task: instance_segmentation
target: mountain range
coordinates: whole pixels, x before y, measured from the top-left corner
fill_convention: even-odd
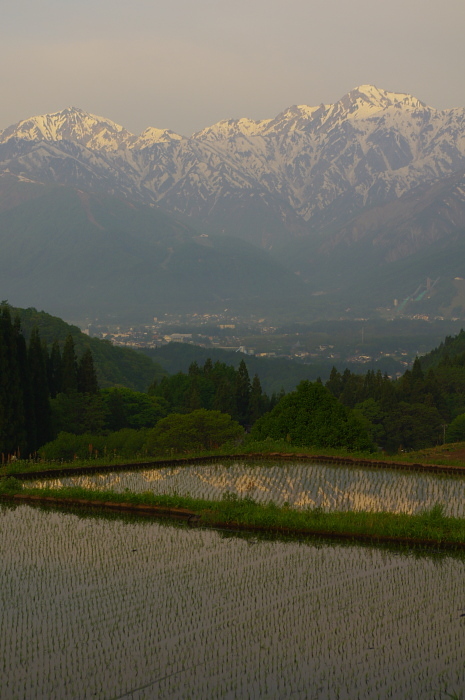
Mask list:
[[[162,307],[174,299],[179,306],[252,299],[265,303],[306,299],[310,314],[312,306],[337,310],[353,306],[354,312],[373,313],[375,308],[415,300],[415,290],[423,283],[426,292],[417,308],[447,315],[465,307],[455,278],[461,278],[465,233],[465,108],[436,111],[413,96],[364,85],[349,92],[333,105],[295,105],[273,118],[261,120],[239,119],[222,121],[187,137],[154,126],[135,136],[114,122],[74,108],[26,119],[0,132],[0,272],[7,285],[5,294],[15,295],[33,273],[37,290],[41,274],[53,279],[55,251],[61,246],[61,263],[75,259],[77,269],[68,279],[82,275],[84,283],[93,285],[93,297],[104,311],[123,304],[139,285],[138,306],[146,295]],[[102,281],[126,270],[126,280],[116,298]],[[67,219],[67,242],[62,234],[48,239],[47,210],[59,230],[62,216]],[[24,265],[21,282],[9,279],[17,255],[24,255],[31,265]],[[25,221],[42,220],[41,235],[25,231]],[[185,265],[166,268],[178,251]],[[100,262],[100,280],[96,280],[92,265],[96,255]],[[70,292],[79,308],[90,300]],[[236,271],[244,273],[237,281],[230,262],[234,250]],[[208,254],[199,267],[199,249],[205,255],[207,241]],[[51,257],[40,256],[37,247],[48,250]],[[68,303],[64,298],[62,308],[51,309],[63,314]],[[31,271],[37,254],[42,262]],[[11,298],[14,303],[25,304],[25,299]],[[186,273],[193,283],[184,287]],[[129,245],[132,257],[124,258]]]
[[[147,322],[167,312],[223,311],[227,307],[261,309],[263,304],[278,304],[300,299],[303,286],[299,279],[265,252],[239,239],[202,233],[159,209],[101,193],[92,193],[67,186],[47,185],[2,174],[0,179],[0,287],[2,298],[23,307],[34,306],[78,322],[83,319],[110,318],[127,322]]]

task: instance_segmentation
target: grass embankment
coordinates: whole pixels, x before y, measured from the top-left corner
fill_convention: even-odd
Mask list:
[[[254,459],[260,457],[266,458],[279,456],[314,459],[322,457],[328,461],[369,462],[392,464],[394,469],[397,464],[414,465],[419,468],[423,465],[435,465],[447,467],[465,467],[465,442],[444,445],[408,453],[387,454],[362,452],[356,453],[340,449],[293,446],[286,442],[270,441],[261,442],[246,441],[241,445],[226,445],[219,449],[185,454],[168,453],[161,455],[136,455],[132,459],[115,455],[84,460],[75,460],[67,462],[63,460],[21,460],[1,465],[0,476],[15,476],[19,474],[33,474],[46,471],[59,471],[91,468],[96,470],[100,467],[151,466],[177,462],[181,464],[188,461],[203,459],[242,458],[249,455]]]
[[[248,498],[240,498],[230,495],[225,496],[220,502],[173,495],[157,496],[148,492],[140,494],[130,492],[94,491],[82,488],[44,489],[23,489],[21,483],[11,477],[0,482],[0,496],[18,502],[25,496],[30,496],[31,500],[50,504],[86,506],[95,505],[156,515],[175,516],[179,510],[179,517],[207,527],[258,530],[298,535],[316,535],[364,540],[408,542],[458,547],[465,547],[465,519],[444,517],[442,506],[437,505],[428,511],[415,515],[353,511],[345,512],[325,512],[318,508],[314,509],[298,510],[287,507],[279,507],[274,504],[258,504]]]

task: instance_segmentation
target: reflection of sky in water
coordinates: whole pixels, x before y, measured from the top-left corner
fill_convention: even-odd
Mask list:
[[[213,531],[144,521],[135,523],[123,518],[85,517],[24,506],[0,506],[0,656],[2,667],[0,698],[53,698],[158,700],[234,698],[349,700],[356,698],[439,698],[465,687],[463,597],[464,556],[409,555],[396,550],[348,545],[329,546],[320,540],[297,542],[226,535]]]
[[[448,516],[465,517],[465,479],[421,473],[302,463],[281,463],[277,465],[254,464],[243,462],[234,462],[229,464],[207,465],[196,465],[189,467],[165,467],[157,469],[78,476],[32,482],[27,483],[32,486],[50,486],[57,489],[66,486],[81,486],[86,488],[121,492],[126,489],[137,492],[151,491],[156,494],[168,494],[189,495],[196,498],[220,499],[225,492],[249,497],[260,502],[272,501],[280,505],[286,503],[297,508],[320,507],[330,510],[345,510],[352,509],[414,513],[438,503],[444,504]]]

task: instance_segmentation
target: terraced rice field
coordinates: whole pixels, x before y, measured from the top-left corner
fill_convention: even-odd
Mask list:
[[[226,492],[248,497],[263,503],[272,501],[278,505],[288,504],[297,508],[319,507],[325,510],[355,510],[384,511],[413,514],[439,503],[444,504],[444,515],[465,518],[465,478],[458,476],[446,476],[422,472],[403,472],[385,469],[373,469],[351,466],[314,464],[298,462],[268,464],[238,461],[238,462],[162,468],[69,477],[25,482],[28,486],[60,488],[64,486],[80,486],[88,488],[122,492],[126,489],[137,492],[151,491],[156,494],[168,494],[189,495],[195,498],[220,499]]]
[[[412,550],[396,550],[348,545],[330,545],[318,540],[298,542],[261,539],[115,517],[94,517],[27,506],[1,506],[0,511],[0,698],[97,699],[106,700],[250,698],[344,699],[441,698],[465,688],[465,560],[462,555],[434,555]]]

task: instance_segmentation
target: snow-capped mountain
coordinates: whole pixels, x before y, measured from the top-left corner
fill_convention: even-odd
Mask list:
[[[158,204],[172,212],[189,216],[214,230],[235,234],[264,247],[277,250],[294,238],[338,229],[366,209],[393,201],[419,187],[434,183],[465,168],[465,109],[435,110],[410,95],[391,92],[363,84],[345,95],[334,105],[292,106],[273,118],[255,121],[246,118],[221,121],[187,138],[166,129],[148,128],[139,137],[109,120],[72,108],[53,114],[30,118],[0,132],[0,170],[39,181],[56,182],[123,196],[151,204]]]
[[[2,144],[14,139],[19,139],[33,142],[42,141],[71,141],[96,150],[115,150],[131,138],[131,134],[121,126],[109,120],[87,113],[80,109],[71,107],[60,112],[32,117],[22,121],[4,130],[1,134]]]

